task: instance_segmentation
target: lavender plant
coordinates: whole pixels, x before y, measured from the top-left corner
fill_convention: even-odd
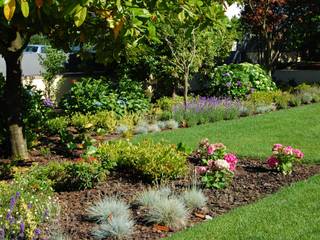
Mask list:
[[[210,97],[208,98],[204,97],[200,97],[191,100],[187,103],[186,107],[182,104],[178,104],[173,107],[173,118],[179,122],[184,122],[190,127],[199,124],[203,124],[207,123],[214,122],[225,119],[232,119],[236,118],[240,116],[240,109],[241,105],[240,102],[231,100],[226,98],[222,98]]]

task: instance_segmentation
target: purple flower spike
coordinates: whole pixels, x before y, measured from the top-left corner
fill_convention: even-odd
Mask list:
[[[0,228],[0,240],[5,239],[5,230],[2,228]]]
[[[37,228],[36,230],[35,228],[34,234],[37,236],[41,234],[41,230]]]
[[[25,230],[25,225],[22,221],[20,224],[20,233],[23,234]]]
[[[15,196],[12,196],[10,199],[10,210],[12,211],[16,203],[16,199]]]
[[[45,98],[43,101],[44,106],[49,107],[47,108],[51,108],[55,105],[54,104],[49,98]]]

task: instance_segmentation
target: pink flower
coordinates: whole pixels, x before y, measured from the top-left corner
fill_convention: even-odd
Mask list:
[[[212,155],[216,149],[215,145],[214,144],[210,144],[207,149],[207,151],[208,155]]]
[[[214,144],[213,144],[216,150],[217,149],[226,149],[226,146],[222,143],[216,143]]]
[[[196,166],[195,168],[195,172],[200,175],[205,174],[207,171],[207,167],[203,166]]]
[[[272,151],[276,151],[277,152],[283,148],[283,145],[281,144],[274,144],[273,149],[272,147]]]
[[[270,166],[268,167],[274,168],[278,166],[279,162],[277,158],[273,156],[271,156],[271,157],[267,159],[267,164]]]
[[[208,167],[211,168],[214,166],[214,161],[213,160],[209,160],[208,163]]]
[[[293,151],[294,149],[290,146],[288,146],[283,149],[283,153],[286,155],[293,155]]]
[[[229,170],[231,171],[235,171],[236,167],[236,165],[238,161],[237,157],[233,154],[229,153],[230,154],[226,154],[224,157],[224,160],[229,163]]]
[[[298,149],[293,149],[292,151],[296,158],[301,159],[305,156],[304,155],[302,151]]]

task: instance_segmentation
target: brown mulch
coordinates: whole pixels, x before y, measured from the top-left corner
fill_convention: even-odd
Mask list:
[[[202,213],[214,217],[223,214],[236,207],[254,202],[264,197],[277,191],[281,188],[297,181],[304,180],[313,175],[320,173],[320,165],[300,165],[295,167],[293,173],[288,177],[269,169],[262,161],[248,160],[240,160],[232,185],[223,190],[204,189],[204,192],[208,198],[208,204],[207,209]],[[105,196],[117,196],[131,204],[137,193],[151,186],[127,174],[121,173],[113,173],[107,181],[90,190],[57,193],[56,195],[61,206],[61,215],[60,224],[63,231],[73,239],[93,239],[90,235],[91,230],[98,225],[94,223],[86,220],[86,208],[96,201]],[[147,239],[157,239],[165,237],[173,233],[162,232],[150,225],[149,226],[143,223],[141,214],[138,209],[132,207],[133,216],[136,222],[134,233],[130,239],[140,240]],[[189,188],[192,184],[192,179],[180,179],[182,180],[172,181],[168,185],[176,191],[180,191],[184,188]],[[193,214],[189,222],[189,227],[204,220]]]

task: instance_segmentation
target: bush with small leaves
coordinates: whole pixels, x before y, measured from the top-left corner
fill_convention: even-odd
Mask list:
[[[55,118],[48,120],[46,124],[47,130],[50,134],[60,134],[62,132],[66,131],[66,129],[68,126],[70,122],[69,118],[65,117],[59,117]]]
[[[186,158],[183,153],[179,151],[175,145],[169,144],[164,144],[163,142],[155,143],[149,140],[138,143],[132,143],[128,141],[123,141],[109,142],[101,145],[97,152],[98,157],[102,162],[105,158],[107,161],[116,162],[118,167],[132,170],[136,174],[143,177],[146,180],[157,182],[184,176],[187,171]]]
[[[87,213],[89,218],[98,222],[104,222],[108,221],[108,218],[127,218],[127,220],[130,216],[129,205],[124,202],[118,199],[110,197],[105,197],[105,198],[95,203],[87,209]]]
[[[207,198],[200,189],[192,188],[192,189],[184,191],[181,195],[181,198],[184,202],[188,209],[192,210],[197,209],[199,209],[205,206],[206,204]]]

